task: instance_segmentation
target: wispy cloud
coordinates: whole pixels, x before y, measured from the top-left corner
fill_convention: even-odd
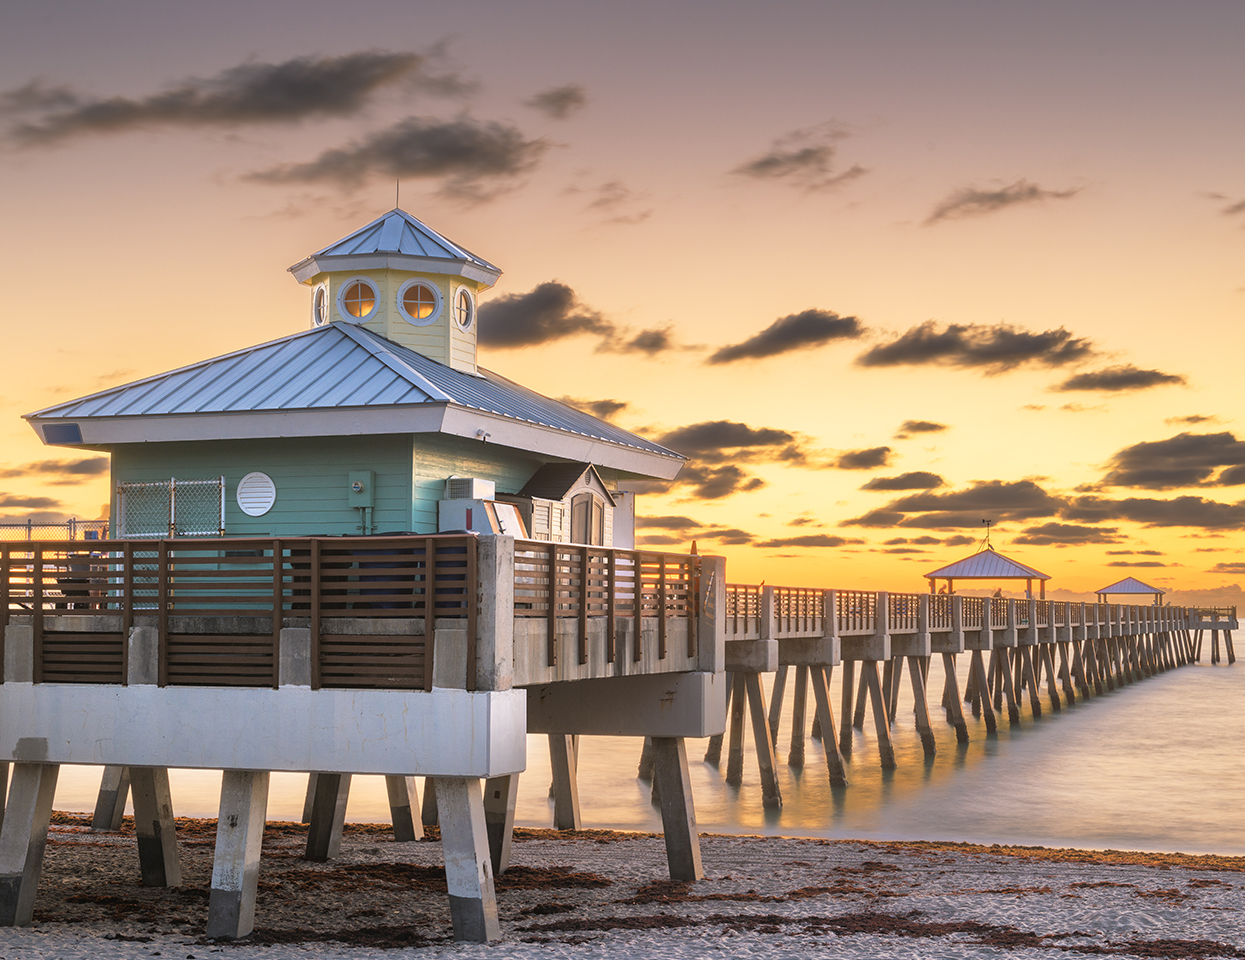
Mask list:
[[[847,134],[835,124],[823,124],[815,127],[797,130],[773,141],[769,149],[738,166],[731,172],[742,177],[784,183],[808,192],[815,192],[831,190],[864,176],[869,171],[857,163],[842,172],[837,172],[835,164],[838,142],[846,138]]]
[[[885,446],[880,446],[869,448],[846,451],[839,455],[834,462],[834,466],[843,470],[860,470],[873,469],[889,465],[893,453],[892,448]]]
[[[913,327],[893,340],[872,347],[857,359],[858,365],[871,368],[907,365],[944,365],[963,368],[977,368],[988,374],[998,374],[1026,364],[1056,367],[1083,360],[1095,352],[1091,340],[1077,337],[1062,327],[1038,333],[1008,325],[949,324],[941,328],[932,320]]]
[[[926,490],[936,488],[945,485],[945,481],[940,475],[925,471],[914,471],[891,477],[874,477],[861,487],[862,490],[881,491]]]
[[[1186,385],[1188,380],[1182,375],[1170,374],[1154,369],[1141,369],[1129,364],[1113,366],[1074,375],[1051,389],[1062,392],[1075,391],[1090,391],[1113,392],[1133,391],[1168,385]]]
[[[944,432],[950,429],[948,425],[930,421],[918,420],[905,420],[895,435],[895,439],[907,439],[912,435],[930,434]]]
[[[739,343],[722,347],[707,358],[706,364],[717,365],[748,359],[757,359],[820,346],[833,341],[855,339],[863,335],[864,328],[855,316],[842,317],[833,312],[817,309],[811,309],[780,318],[755,335]]]
[[[423,54],[371,50],[334,57],[299,57],[279,63],[249,63],[229,68],[211,77],[186,79],[164,91],[137,98],[118,96],[100,98],[83,96],[63,85],[51,86],[37,79],[0,96],[0,104],[7,113],[42,113],[38,118],[18,123],[9,130],[9,139],[26,146],[47,146],[85,135],[121,133],[139,129],[223,127],[294,122],[312,118],[349,116],[359,112],[379,89],[398,86],[441,94],[462,94],[472,86],[454,74],[432,74],[428,69],[435,58]]]
[[[524,102],[525,105],[534,109],[553,119],[565,120],[583,108],[588,102],[585,88],[578,84],[567,84],[540,92]]]
[[[446,121],[433,118],[409,117],[342,147],[328,149],[310,162],[284,164],[247,175],[251,181],[278,184],[304,184],[326,182],[354,188],[375,175],[388,178],[441,179],[441,193],[449,198],[482,203],[513,187],[515,178],[533,168],[550,145],[546,141],[527,139],[518,128],[495,121],[479,121],[465,116]]]
[[[19,466],[0,469],[0,478],[37,477],[46,482],[56,485],[73,485],[82,483],[108,473],[110,458],[101,456],[71,460],[59,460],[39,461]]]
[[[937,205],[924,222],[928,226],[947,220],[982,216],[1019,205],[1039,204],[1051,199],[1069,199],[1079,193],[1079,189],[1049,190],[1023,179],[997,189],[965,188],[954,192]]]

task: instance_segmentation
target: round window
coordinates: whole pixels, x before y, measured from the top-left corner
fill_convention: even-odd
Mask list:
[[[455,319],[464,330],[470,327],[474,317],[474,303],[470,292],[465,288],[460,288],[455,299]]]
[[[409,280],[398,289],[397,304],[401,315],[409,322],[416,325],[428,325],[439,315],[441,306],[441,295],[433,285],[421,280]]]
[[[327,287],[321,283],[315,289],[313,296],[312,314],[313,324],[317,326],[323,325],[328,319]]]
[[[372,315],[376,308],[377,300],[377,292],[375,286],[368,280],[364,278],[356,278],[347,282],[343,287],[339,295],[339,302],[343,318],[350,320],[363,320]]]
[[[255,517],[264,515],[274,506],[276,498],[276,485],[269,476],[261,472],[251,472],[239,481],[236,494],[237,505],[246,515]]]

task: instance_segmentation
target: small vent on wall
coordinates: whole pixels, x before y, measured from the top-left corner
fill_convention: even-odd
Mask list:
[[[446,494],[445,499],[468,499],[491,500],[495,498],[495,482],[476,478],[469,478],[451,477],[446,480]]]
[[[252,472],[244,477],[238,484],[236,498],[239,508],[249,516],[255,517],[264,515],[274,506],[276,498],[276,488],[272,478],[261,472]]]

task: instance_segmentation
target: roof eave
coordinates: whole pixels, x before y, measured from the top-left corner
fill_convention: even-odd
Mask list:
[[[288,268],[298,282],[306,283],[322,273],[389,269],[452,276],[460,276],[491,288],[503,273],[498,269],[463,260],[415,256],[397,253],[373,253],[367,254],[333,255],[313,255]]]

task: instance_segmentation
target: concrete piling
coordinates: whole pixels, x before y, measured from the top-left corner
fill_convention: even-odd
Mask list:
[[[519,774],[489,778],[484,784],[483,803],[490,855],[494,875],[504,874],[509,867],[514,824]]]
[[[316,789],[306,845],[305,859],[316,862],[323,862],[336,857],[339,853],[351,780],[350,774],[320,772],[316,779]]]
[[[458,941],[487,942],[501,939],[495,893],[493,868],[488,839],[488,831],[479,780],[466,778],[436,778],[443,852],[454,937]]]
[[[128,767],[115,765],[104,766],[101,783],[92,819],[92,830],[115,831],[120,829],[126,803],[130,788],[130,772]]]
[[[270,779],[269,772],[226,770],[223,775],[206,934],[209,938],[237,938],[245,936],[253,930],[260,858]]]
[[[142,882],[145,887],[175,887],[181,885],[181,870],[167,767],[133,767],[129,768],[134,805],[134,816]]]
[[[0,828],[0,926],[25,926],[31,923],[35,898],[45,849],[59,767],[55,764],[24,763],[18,762],[14,767],[6,805],[3,824]]]
[[[413,842],[423,838],[423,827],[419,812],[420,802],[414,776],[385,775],[385,780],[394,833],[394,839],[398,842]]]

